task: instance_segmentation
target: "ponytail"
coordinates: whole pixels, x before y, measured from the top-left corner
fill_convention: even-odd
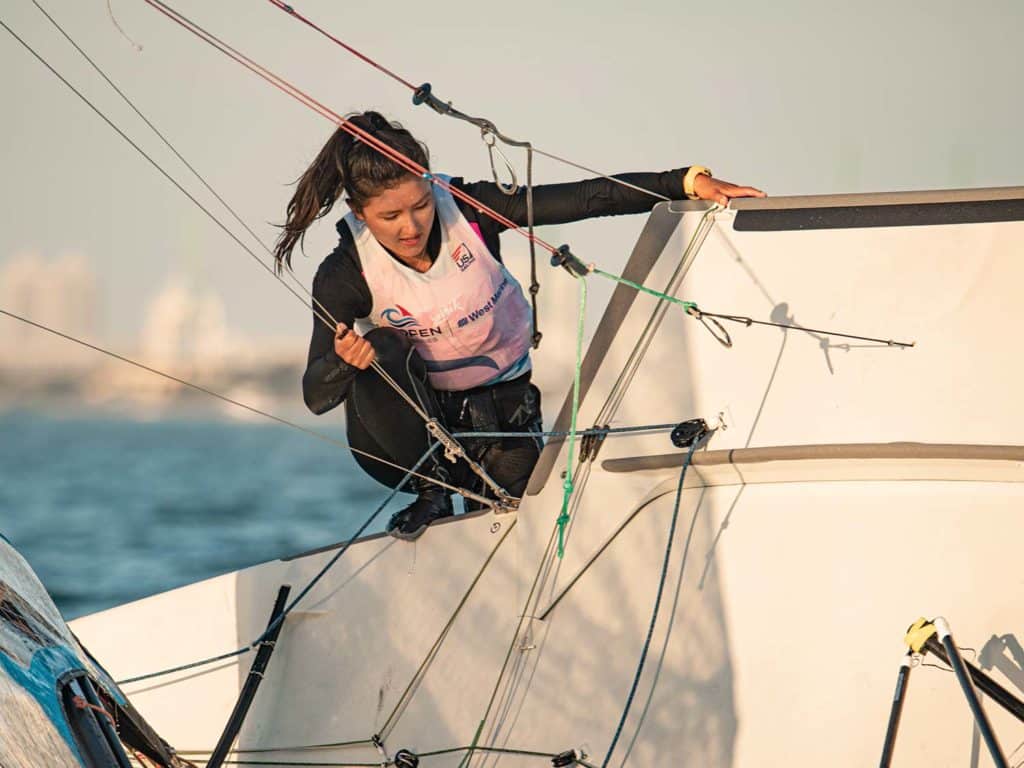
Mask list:
[[[291,268],[291,254],[297,243],[301,246],[307,229],[315,221],[328,213],[344,191],[351,209],[358,211],[373,197],[413,176],[408,171],[363,142],[340,126],[322,148],[313,162],[296,182],[296,190],[286,209],[286,219],[274,250],[275,266],[279,275],[286,264]],[[378,112],[368,111],[347,116],[347,120],[425,168],[429,168],[429,157],[427,148],[398,123],[390,122]]]

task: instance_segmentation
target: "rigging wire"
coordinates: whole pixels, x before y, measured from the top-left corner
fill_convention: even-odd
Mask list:
[[[37,0],[32,0],[33,4],[89,64],[112,89],[195,177],[249,235],[272,257],[273,251],[235,209],[183,155],[167,137],[137,106],[127,95],[87,53]],[[315,306],[313,310],[315,316],[318,310],[325,316],[318,318],[332,327],[337,327],[337,322],[323,304],[309,291],[305,287],[289,266],[288,273],[294,282],[306,295]]]
[[[337,326],[333,319],[322,315],[233,232],[123,131],[6,24],[0,19],[0,24],[36,58],[167,179],[202,211],[265,270],[333,331]],[[446,456],[453,461],[457,458],[463,459],[474,473],[478,475],[495,494],[498,500],[484,499],[485,506],[515,506],[515,502],[463,448],[456,440],[452,439],[443,426],[429,415],[391,376],[376,359],[370,364],[376,373],[409,405],[425,423],[428,432],[444,444]],[[301,284],[289,269],[290,276],[317,305],[322,306]],[[268,250],[267,246],[246,226],[247,230]],[[61,29],[65,37],[74,44],[69,35]],[[37,5],[52,22],[51,17]],[[74,46],[85,55],[79,46]],[[152,0],[145,0],[152,5]]]
[[[375,736],[382,741],[387,738],[410,703],[425,675],[428,667],[436,656],[454,624],[478,583],[491,563],[498,550],[515,527],[516,521],[514,518],[489,554],[426,655],[400,696],[394,707]]]
[[[130,108],[153,132],[174,155],[216,199],[231,215],[240,226],[269,253],[273,252],[229,203],[183,155],[167,137],[137,106],[127,95],[85,51],[41,4],[38,0],[31,0],[36,7]]]
[[[749,320],[749,318],[743,318],[739,316],[714,315],[710,313],[703,313],[709,315],[707,316],[721,317],[722,319],[731,320],[738,322],[743,322],[748,325],[752,323],[758,321],[750,321]],[[532,232],[526,235],[530,238],[531,246],[535,243],[541,244],[542,246],[546,246],[551,251],[551,247],[547,244],[532,235]],[[438,183],[441,181],[434,178],[428,173],[424,176],[434,183]],[[146,0],[149,4],[154,6],[155,7],[164,5],[163,3],[155,2],[152,0]],[[471,751],[474,750],[484,750],[485,748],[475,746],[475,741],[473,746],[464,749],[466,749]],[[628,712],[629,704],[631,701],[633,692],[631,692],[630,699],[628,703],[627,701],[627,711],[623,713],[623,720],[625,720],[626,715]],[[575,436],[575,423],[573,423],[573,428],[574,429],[570,430],[570,435]],[[839,335],[844,335],[849,338],[865,338],[863,337],[858,337],[850,335],[840,334],[836,334]],[[757,324],[774,325],[780,325],[778,324],[770,323],[762,322],[764,323],[759,323]],[[642,668],[643,658],[641,658],[641,669],[638,669],[638,677],[639,679],[639,674]],[[12,30],[4,24],[5,28],[7,28],[10,33],[14,34]],[[660,603],[661,590],[660,586],[659,589],[659,601]],[[300,594],[300,598],[298,598],[294,601],[292,605],[294,606],[295,602],[302,598]],[[518,230],[516,231],[521,231],[518,227],[512,226],[514,227],[509,227]],[[21,39],[16,36],[18,35],[14,35],[16,38],[24,44],[24,43]],[[657,610],[657,605],[656,603],[655,612],[655,617],[653,618],[656,618]],[[570,443],[570,457],[572,453],[572,446]],[[674,531],[675,521],[675,516],[673,519],[673,529]],[[807,330],[802,328],[797,327],[794,329],[801,330]],[[677,500],[677,505],[676,514],[678,511],[678,497]],[[424,459],[425,459],[426,459],[427,455],[425,455],[423,460],[422,458],[421,460],[421,464]],[[636,681],[634,681],[634,691],[635,693],[635,689]],[[685,469],[686,465],[684,463],[684,468],[683,473],[685,473]],[[668,297],[663,295],[661,298],[670,298]],[[312,587],[311,583],[307,589],[307,590]],[[243,652],[248,649],[241,649],[241,652]],[[317,577],[318,579],[321,575],[322,577],[323,572]],[[682,478],[681,477],[680,485],[681,487],[682,482]],[[612,748],[613,749],[615,744],[613,741]],[[609,758],[611,754],[611,750],[609,750]],[[663,578],[662,585],[663,587],[664,576],[663,574]],[[647,644],[646,646],[645,644],[645,654],[646,652]],[[607,764],[607,762],[608,758],[606,758],[605,764]],[[616,735],[616,740],[618,737],[618,732]],[[282,90],[286,90],[286,92],[290,92],[283,88],[282,89]],[[887,343],[894,344],[891,341]],[[670,539],[670,547],[671,545],[671,537]],[[292,606],[290,606],[288,610],[290,610]],[[696,308],[696,305],[693,305],[694,308]],[[579,367],[578,363],[577,365],[577,369]],[[667,558],[668,552],[666,555],[666,560]],[[881,340],[874,340],[877,341],[883,341]],[[54,74],[58,74],[55,71]],[[823,333],[828,333],[826,332],[820,332]],[[64,81],[66,83],[67,85],[67,81]],[[692,448],[691,450],[691,455],[692,453]],[[338,556],[340,557],[340,552]],[[317,580],[314,580],[314,584],[315,582]],[[652,624],[653,624],[653,620],[652,619]],[[52,69],[51,67],[51,71],[53,71]],[[59,78],[61,79],[63,80],[63,78]],[[291,94],[289,95],[293,95],[295,94]],[[261,262],[262,264],[262,260],[260,260]],[[906,345],[904,346],[908,346],[910,345]],[[283,619],[283,615],[281,618]],[[649,642],[649,638],[648,636],[648,640]],[[499,677],[499,681],[500,683],[500,679]],[[620,723],[620,727],[621,729],[621,725]],[[408,479],[408,475],[407,478],[405,479]],[[341,551],[344,551],[344,547],[343,550]],[[304,591],[303,596],[305,593]],[[59,74],[58,77],[60,77]],[[186,194],[188,194],[187,191]],[[230,231],[229,234],[231,234]],[[748,321],[750,322],[744,322]],[[38,59],[38,54],[37,57]],[[480,211],[483,212],[485,211]]]
[[[454,196],[473,205],[480,212],[490,216],[504,225],[527,237],[531,235],[513,222],[430,172],[376,137],[334,112],[299,89],[230,46],[160,0],[143,0],[148,4],[219,51],[333,122],[342,129],[368,144],[403,168],[441,187]],[[514,507],[517,501],[495,482],[478,462],[471,458],[462,446],[450,436],[438,420],[433,418],[401,388],[375,359],[370,365],[420,417],[431,434],[444,444],[445,456],[450,460],[462,459],[496,496],[498,500],[489,502],[488,506]],[[294,290],[277,275],[272,268],[253,254],[259,263],[294,294]],[[532,235],[537,242],[553,252],[555,248]],[[329,325],[333,331],[337,326]]]
[[[494,163],[495,137],[506,144],[524,148],[526,152],[527,177],[526,192],[527,216],[527,231],[529,240],[530,278],[529,290],[532,319],[532,347],[538,349],[543,335],[539,328],[538,295],[541,287],[537,276],[536,241],[534,229],[533,190],[533,159],[535,153],[664,201],[671,201],[669,197],[600,171],[592,169],[549,152],[535,148],[532,142],[512,139],[500,132],[492,121],[482,118],[472,117],[454,108],[449,101],[446,105],[432,95],[430,83],[425,83],[418,87],[338,38],[299,12],[291,5],[278,0],[268,0],[271,4],[313,29],[347,51],[413,92],[413,103],[417,105],[425,103],[440,114],[462,120],[480,128],[482,137],[487,147],[493,178],[499,189],[509,194],[516,194],[517,188],[514,169],[508,159],[499,151],[512,176],[512,185],[508,190],[499,180]]]
[[[553,253],[553,264],[562,265],[578,277],[589,272],[587,266],[571,253],[566,245],[556,250],[549,244],[519,227],[505,217],[480,203],[468,195],[431,174],[424,168],[335,113],[310,96],[234,49],[176,11],[161,0],[144,0],[150,5],[209,44],[287,93],[337,124],[343,129],[357,136],[411,172],[418,172],[433,183],[438,184],[463,201],[478,206],[477,210],[491,217]],[[480,468],[470,461],[471,468],[503,499],[502,493]],[[436,431],[442,429],[435,421],[433,435],[444,442],[445,436]],[[446,455],[450,457],[460,446],[446,444]],[[721,343],[732,343],[722,328],[722,336],[715,335]],[[607,278],[622,279],[608,273],[603,273]],[[714,333],[702,316],[697,317]],[[659,294],[659,298],[670,298],[664,294]],[[717,206],[711,208],[708,213],[715,211]],[[461,457],[468,460],[463,451]],[[715,325],[721,327],[714,318]]]
[[[72,84],[0,18],[0,25],[56,77],[103,120],[111,128],[204,213],[211,221],[234,241],[261,266],[275,276],[272,268],[264,262],[257,254],[223,223],[200,201],[181,185],[178,181],[159,165],[154,158],[124,132],[79,90]],[[283,283],[288,290],[305,304],[305,300],[288,285]]]
[[[409,172],[431,182],[495,221],[524,237],[529,238],[529,233],[510,219],[477,200],[459,188],[449,184],[389,145],[332,110],[286,80],[249,58],[160,0],[145,0],[143,1],[227,56],[289,95],[384,155]],[[539,237],[534,236],[534,240],[545,250],[554,253],[556,248]]]
[[[273,249],[265,242],[236,210],[183,155],[164,133],[151,121],[112,79],[84,50],[42,5],[36,0],[32,0],[34,5],[146,125],[224,208],[232,217],[263,249],[268,255],[273,256]],[[302,283],[289,266],[287,272],[293,282],[313,304],[314,315],[323,314],[319,319],[334,329],[339,324],[330,312]]]
[[[416,90],[416,86],[344,42],[317,25],[295,10],[294,7],[279,0],[268,0],[274,5],[300,21],[316,30],[349,52],[402,85],[414,91]]]
[[[540,289],[540,284],[538,279],[535,231],[534,198],[533,169],[533,161],[534,149],[532,145],[527,147],[527,180],[526,193],[527,215],[527,225],[529,237],[530,279],[529,289],[532,317],[532,344],[534,349],[538,349],[543,335],[539,329],[538,310],[538,296]]]
[[[543,758],[548,761],[562,756],[557,753],[502,747],[488,747],[469,745],[415,753],[416,758],[425,758],[438,757],[462,753],[480,752],[490,754]],[[245,765],[333,768],[382,768],[382,761],[370,762],[302,761],[266,761],[241,759],[243,760],[226,760],[224,764]],[[582,756],[575,756],[569,764],[581,766],[583,768],[596,768]],[[205,755],[205,750],[178,754]],[[395,765],[394,759],[383,764],[383,768]],[[239,750],[236,752],[248,752],[251,750]]]
[[[696,302],[683,300],[664,292],[653,289],[636,282],[601,269],[594,264],[586,264],[567,250],[562,250],[558,256],[552,259],[553,263],[563,267],[572,275],[582,278],[589,274],[594,274],[681,307],[689,315],[702,322],[719,342],[728,347],[732,347],[732,341],[727,332],[717,321],[722,320],[741,324],[747,327],[754,325],[768,326],[814,334],[876,343],[892,347],[909,348],[916,346],[916,342],[906,342],[835,331],[810,328],[793,324],[753,319],[744,315],[716,313],[702,310]],[[710,318],[720,331],[720,335],[705,322],[705,318]]]
[[[583,338],[587,295],[587,284],[585,278],[578,277],[579,290],[575,361],[572,394],[572,403],[565,474],[563,482],[563,494],[560,514],[556,520],[558,532],[558,545],[557,552],[560,560],[564,555],[565,529],[570,519],[568,508],[574,489],[573,475],[574,454],[577,435],[577,419],[580,401],[580,385],[582,362],[582,342]]]
[[[173,375],[130,358],[55,329],[0,307],[0,314],[135,367],[183,386],[197,391],[229,404],[265,418],[341,448],[349,450],[366,458],[403,472],[409,471],[407,468],[366,451],[354,447],[330,436],[246,404],[210,389]],[[477,496],[474,500],[482,503],[488,500],[466,490],[417,472],[413,476],[423,480],[432,482],[452,492]]]
[[[421,95],[419,99],[414,97],[414,104],[428,103],[440,114],[455,117],[477,125],[490,134],[513,146],[525,146],[528,150],[528,163],[530,162],[529,153],[535,153],[626,187],[664,201],[671,201],[668,197],[597,170],[592,169],[535,147],[529,142],[522,142],[511,140],[501,134],[490,121],[480,118],[470,118],[452,107],[451,103],[443,104],[430,95],[429,84],[416,86],[332,34],[299,12],[291,5],[278,0],[267,0],[273,5],[302,23],[310,27],[347,51],[413,92]],[[432,103],[428,96],[437,104]]]
[[[436,444],[425,452],[399,484],[388,493],[386,497],[347,540],[340,546],[338,550],[287,606],[281,614],[254,640],[246,646],[230,652],[198,661],[116,681],[120,685],[143,681],[210,664],[222,660],[242,655],[256,649],[269,635],[281,625],[296,606],[330,570],[359,538],[397,494],[419,468],[433,454]]]
[[[649,626],[638,663],[635,675],[624,706],[622,714],[602,764],[600,768],[607,768],[626,722],[633,701],[640,681],[658,617],[667,576],[683,492],[686,473],[695,451],[702,442],[698,437],[691,442],[680,473],[662,567]]]

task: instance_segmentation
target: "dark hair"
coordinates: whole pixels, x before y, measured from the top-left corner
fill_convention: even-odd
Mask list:
[[[312,163],[297,181],[295,192],[287,206],[285,222],[274,249],[275,267],[279,274],[285,264],[291,267],[291,254],[296,244],[301,244],[308,226],[329,212],[343,191],[351,207],[358,211],[373,197],[411,177],[411,173],[340,126],[332,135]],[[389,121],[375,110],[346,116],[346,120],[425,168],[429,169],[428,149],[398,123]]]

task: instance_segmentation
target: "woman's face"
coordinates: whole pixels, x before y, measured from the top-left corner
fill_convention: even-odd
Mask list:
[[[356,217],[365,223],[379,243],[389,250],[402,261],[413,266],[420,262],[425,253],[427,240],[434,221],[435,207],[430,183],[423,179],[411,178],[371,198],[360,211],[356,211]]]

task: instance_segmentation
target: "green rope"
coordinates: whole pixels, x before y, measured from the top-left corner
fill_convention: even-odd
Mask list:
[[[687,312],[693,309],[698,309],[696,302],[686,301],[666,294],[650,288],[620,276],[607,272],[596,267],[592,267],[591,272],[625,285],[660,299],[679,305]]]
[[[799,326],[791,323],[782,323],[771,321],[758,320],[745,316],[710,312],[701,310],[695,302],[683,300],[603,270],[593,265],[583,265],[588,272],[628,286],[638,291],[679,306],[686,312],[705,324],[718,341],[726,346],[731,346],[731,340],[725,330],[717,321],[722,320],[738,323],[746,326],[757,325],[774,327],[786,330],[795,330],[810,334],[817,334],[834,337],[851,339],[881,344],[891,347],[909,348],[915,346],[917,342],[899,341],[823,329]],[[708,318],[720,329],[721,335],[708,325]]]
[[[568,511],[569,503],[574,489],[573,482],[573,468],[579,406],[579,397],[582,361],[582,352],[587,292],[587,285],[584,277],[578,277],[579,293],[575,365],[567,463],[563,485],[563,496],[560,514],[556,521],[558,528],[558,556],[560,560],[564,555],[564,539],[566,526],[570,519]]]
[[[481,720],[472,741],[470,745],[466,750],[466,754],[460,762],[458,768],[465,768],[468,764],[472,756],[477,744],[485,724],[485,720]]]

